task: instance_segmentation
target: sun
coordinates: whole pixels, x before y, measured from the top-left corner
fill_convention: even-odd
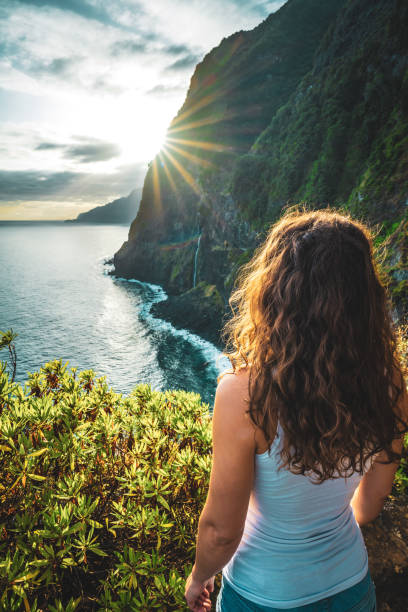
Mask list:
[[[171,112],[163,112],[163,106],[154,100],[128,98],[111,104],[108,114],[109,119],[105,118],[105,125],[100,125],[107,137],[118,145],[121,151],[120,162],[125,163],[134,163],[140,161],[150,161],[158,154],[164,143],[168,126],[171,120]]]
[[[164,105],[162,100],[151,99],[146,96],[125,95],[121,97],[101,99],[91,104],[88,99],[81,107],[80,112],[76,112],[72,118],[71,134],[79,133],[115,144],[120,151],[119,155],[106,162],[105,168],[110,166],[113,168],[118,165],[132,164],[140,162],[149,162],[159,153],[165,141],[167,129],[175,113],[174,105]]]
[[[150,161],[160,152],[165,142],[169,121],[160,117],[147,106],[143,110],[143,118],[132,125],[125,119],[119,123],[116,136],[117,142],[122,151],[122,157],[127,161],[132,162],[136,160],[143,160]]]

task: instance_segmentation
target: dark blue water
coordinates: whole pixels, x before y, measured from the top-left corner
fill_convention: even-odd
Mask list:
[[[149,383],[156,389],[174,388],[195,391],[207,402],[213,402],[217,374],[228,365],[214,346],[200,338],[152,316],[148,312],[152,303],[166,296],[158,286],[113,277],[108,274],[109,268],[105,263],[127,238],[128,227],[124,225],[83,225],[29,222],[15,223],[0,221],[0,330],[12,329],[19,335],[16,341],[17,357],[17,380],[22,383],[27,379],[26,372],[38,370],[42,364],[58,358],[80,369],[93,369],[97,374],[106,376],[107,381],[117,392],[128,393],[139,382]],[[8,358],[4,348],[0,355],[2,361]]]

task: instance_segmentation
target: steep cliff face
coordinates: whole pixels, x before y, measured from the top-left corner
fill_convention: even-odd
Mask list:
[[[248,260],[268,225],[277,218],[286,203],[303,201],[312,206],[331,204],[348,207],[353,213],[376,221],[385,220],[388,230],[404,220],[408,181],[407,165],[408,147],[408,71],[407,42],[403,27],[408,21],[408,6],[401,0],[289,0],[285,5],[251,32],[240,32],[223,41],[196,68],[185,103],[169,128],[166,145],[152,163],[146,176],[139,213],[131,226],[128,240],[114,256],[115,269],[120,274],[162,284],[172,296],[186,293],[186,299],[170,300],[158,306],[158,314],[174,319],[181,303],[190,303],[197,314],[187,317],[189,328],[215,339],[238,267]],[[207,303],[211,317],[202,316]],[[405,234],[393,242],[400,245],[405,239]]]
[[[408,38],[405,33],[408,20],[408,4],[399,0],[360,0],[347,3],[327,32],[318,50],[312,69],[301,82],[287,103],[280,108],[265,131],[259,137],[248,155],[241,158],[235,170],[233,192],[236,203],[247,216],[260,222],[269,220],[279,213],[282,202],[303,200],[318,206],[326,204],[344,204],[353,212],[375,221],[394,220],[403,214],[407,196],[408,176],[407,165],[408,137]],[[258,185],[265,188],[259,192]]]

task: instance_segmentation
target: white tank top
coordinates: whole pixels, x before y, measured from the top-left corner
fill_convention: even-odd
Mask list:
[[[278,425],[277,435],[271,447],[271,453],[255,454],[255,477],[243,534],[239,547],[230,561],[223,569],[223,577],[239,594],[259,605],[286,609],[305,605],[333,595],[354,585],[364,578],[368,569],[368,558],[362,535],[349,503],[362,477],[356,473],[349,477],[326,480],[321,484],[313,484],[308,476],[296,475],[283,468],[278,470],[283,429]]]

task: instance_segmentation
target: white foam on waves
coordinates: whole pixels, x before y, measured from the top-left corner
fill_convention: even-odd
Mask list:
[[[160,331],[165,330],[174,336],[182,338],[200,349],[208,365],[212,365],[218,374],[226,370],[231,368],[230,361],[215,345],[196,334],[184,329],[178,329],[171,323],[165,320],[155,317],[150,311],[153,304],[166,300],[168,296],[164,289],[159,285],[140,281],[136,279],[131,279],[120,277],[110,274],[110,276],[118,282],[135,283],[144,290],[145,298],[139,314],[140,318],[148,323],[149,327],[155,330]]]

